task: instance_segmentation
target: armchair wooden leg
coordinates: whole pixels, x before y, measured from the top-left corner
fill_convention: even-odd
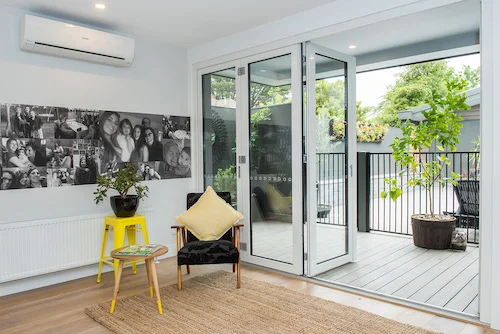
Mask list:
[[[234,234],[235,238],[234,238],[236,249],[237,247],[238,253],[238,262],[236,263],[237,281],[237,288],[239,289],[241,286],[241,275],[240,262],[241,258],[240,243],[240,229],[241,228],[237,227],[234,230]],[[234,263],[233,265],[233,273],[234,271]]]
[[[178,291],[181,291],[182,289],[182,284],[181,271],[181,267],[182,266],[178,265],[177,275],[178,285]]]
[[[236,247],[237,247],[236,232],[236,228],[233,228],[233,241]],[[234,263],[232,265],[232,272],[235,273],[235,269],[236,267]]]
[[[181,248],[181,232],[182,232],[184,237],[184,234],[178,227],[176,235],[177,252],[178,254]],[[177,268],[177,275],[178,287],[178,291],[181,291],[182,289],[181,267],[181,266],[182,265],[178,265]]]
[[[237,288],[239,289],[241,286],[241,276],[240,263],[238,263],[236,264],[237,278]]]
[[[181,228],[182,242],[183,245],[185,246],[187,242],[187,239],[186,232],[185,228]],[[187,273],[188,274],[190,274],[190,269],[189,265],[186,265]]]

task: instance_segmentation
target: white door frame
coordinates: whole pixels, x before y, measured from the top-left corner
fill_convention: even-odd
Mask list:
[[[249,126],[250,117],[248,90],[248,64],[266,59],[291,54],[292,109],[292,134],[302,133],[302,87],[301,48],[299,44],[288,47],[200,69],[197,72],[197,99],[198,113],[201,117],[196,119],[197,127],[201,132],[203,128],[203,105],[202,76],[207,74],[234,67],[237,72],[240,67],[246,68],[243,75],[236,75],[236,123],[237,139],[236,143],[237,157],[236,167],[237,173],[238,207],[245,217],[242,222],[246,226],[242,227],[241,241],[247,245],[247,250],[240,253],[243,261],[299,275],[303,275],[303,237],[302,228],[303,224],[302,157],[302,136],[292,135],[292,206],[293,246],[292,264],[285,263],[251,255],[250,216],[251,199],[249,178],[250,174],[250,167],[248,163],[249,141]],[[195,143],[201,150],[197,165],[198,170],[203,174],[203,158],[202,141]],[[196,179],[196,185],[198,189],[203,190],[204,177]],[[246,162],[242,164],[239,160],[239,156],[246,156]]]
[[[305,43],[307,64],[306,69],[306,83],[307,91],[306,95],[307,127],[306,139],[307,145],[307,184],[308,196],[307,235],[308,255],[307,259],[308,267],[308,276],[314,276],[344,264],[354,261],[356,257],[356,234],[357,230],[356,221],[356,185],[357,181],[356,174],[356,97],[355,93],[356,61],[354,57],[307,42]],[[316,118],[316,54],[343,61],[347,64],[347,135],[347,187],[348,185],[346,200],[347,210],[348,248],[346,254],[326,261],[319,264],[316,258],[317,252],[317,244],[316,240],[317,232],[317,222],[316,159],[316,145],[317,141]]]
[[[248,161],[249,143],[249,127],[250,117],[248,87],[249,81],[248,64],[259,61],[290,54],[291,60],[292,104],[291,108],[292,120],[292,152],[292,218],[293,252],[291,264],[251,255],[250,203],[250,164],[238,164],[241,169],[242,192],[248,200],[243,201],[243,213],[246,218],[244,223],[245,227],[242,234],[247,245],[247,251],[242,253],[242,260],[247,262],[298,275],[303,275],[303,222],[302,159],[302,89],[301,46],[298,44],[241,59],[241,64],[245,69],[245,73],[241,77],[241,91],[247,94],[241,94],[242,116],[242,124],[247,124],[242,128],[241,144],[242,150]]]

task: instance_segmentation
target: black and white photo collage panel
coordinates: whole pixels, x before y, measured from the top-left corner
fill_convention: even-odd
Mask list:
[[[98,177],[112,173],[124,168],[126,162],[132,163],[138,170],[144,180],[156,180],[191,177],[190,117],[164,115],[66,108],[32,105],[0,103],[0,138],[1,144],[0,167],[2,177],[0,186],[0,190],[47,187],[55,187],[96,183]]]

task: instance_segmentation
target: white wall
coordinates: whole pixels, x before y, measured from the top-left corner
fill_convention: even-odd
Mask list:
[[[363,0],[354,1],[348,0],[337,0],[323,6],[313,9],[205,44],[188,50],[188,62],[191,109],[195,114],[196,106],[196,71],[201,68],[214,65],[270,50],[320,37],[380,21],[461,1],[462,0],[387,0],[383,1]],[[500,2],[496,0],[482,0],[482,82],[483,94],[481,122],[482,150],[481,174],[483,183],[481,194],[482,201],[481,258],[481,301],[480,320],[491,324],[493,328],[500,329],[500,287],[497,283],[500,279],[500,243],[492,241],[493,235],[500,235],[500,224],[494,225],[497,221],[495,208],[500,201],[498,190],[500,186],[500,152],[493,147],[500,147],[500,133],[496,129],[500,128],[500,117],[494,115],[494,110],[500,110],[500,96],[493,91],[500,86],[500,42],[497,37],[500,33]]]
[[[135,59],[130,68],[119,68],[23,52],[19,51],[19,18],[24,12],[6,7],[0,7],[0,101],[4,102],[136,112],[183,115],[189,115],[187,99],[187,50],[162,46],[158,43],[137,40]],[[107,201],[97,207],[92,200],[96,185],[83,185],[71,187],[0,191],[0,223],[34,220],[46,218],[103,213],[112,213]],[[176,179],[174,180],[154,181],[146,182],[150,189],[150,197],[139,205],[154,208],[153,221],[148,227],[150,242],[166,244],[172,250],[168,255],[173,256],[175,252],[175,236],[171,235],[170,226],[175,224],[174,217],[185,209],[185,194],[191,190],[193,179]],[[29,285],[18,282],[6,283],[0,286],[2,292],[12,289],[17,290],[60,281],[62,276],[52,279],[46,277],[29,279]],[[96,271],[95,266],[85,273],[90,274]],[[64,272],[66,278],[75,278],[75,276]]]

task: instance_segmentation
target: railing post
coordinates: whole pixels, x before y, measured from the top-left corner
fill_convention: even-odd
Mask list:
[[[370,152],[357,152],[357,224],[359,232],[370,232],[370,194],[371,186],[370,163]]]

